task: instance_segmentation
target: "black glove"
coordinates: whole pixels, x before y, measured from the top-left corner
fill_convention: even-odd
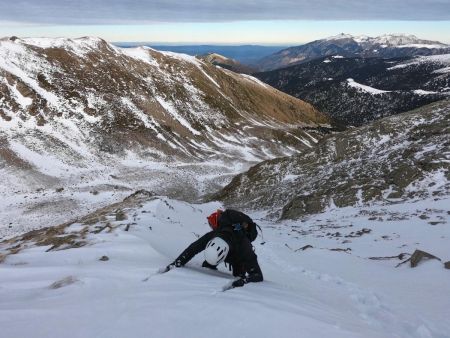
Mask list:
[[[245,278],[241,278],[236,280],[232,283],[233,288],[234,287],[242,287],[247,283],[248,283],[247,279]]]
[[[166,267],[166,271],[168,271],[173,268],[176,267],[180,267],[184,266],[184,265],[180,259],[176,259],[175,261],[171,263]]]

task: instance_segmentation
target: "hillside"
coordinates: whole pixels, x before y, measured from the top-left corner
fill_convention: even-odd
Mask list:
[[[144,188],[176,197],[194,200],[202,193],[216,190],[234,174],[261,160],[295,153],[311,147],[321,136],[316,127],[329,125],[330,119],[308,104],[276,90],[247,75],[239,75],[186,55],[158,51],[148,48],[118,48],[98,38],[62,39],[20,39],[13,37],[0,40],[0,173],[4,179],[1,184],[3,229],[24,226],[28,229],[52,222],[59,222],[116,200],[137,189]],[[95,205],[86,205],[85,198],[93,193],[96,198]]]
[[[449,176],[450,136],[450,101],[446,100],[413,111],[383,119],[359,128],[355,128],[324,138],[313,148],[302,154],[263,162],[251,168],[248,172],[238,175],[220,192],[214,195],[212,199],[219,199],[227,205],[250,209],[267,210],[269,215],[286,219],[295,219],[337,208],[356,206],[364,207],[377,203],[387,205],[432,198],[436,201],[447,198],[450,192]]]
[[[346,125],[361,125],[377,119],[414,109],[432,102],[450,97],[450,53],[445,55],[425,56],[413,58],[384,59],[377,57],[370,58],[333,56],[317,59],[294,66],[267,72],[254,74],[261,80],[291,95],[311,103],[316,107]]]
[[[262,226],[264,238],[260,237],[253,243],[266,281],[223,292],[222,288],[234,279],[224,265],[219,266],[219,272],[202,269],[203,253],[197,256],[183,268],[158,275],[158,269],[167,265],[190,243],[207,231],[206,216],[218,207],[218,203],[192,204],[138,192],[123,201],[52,229],[44,229],[19,236],[0,243],[0,322],[3,336],[45,338],[50,336],[79,337],[154,337],[189,338],[276,337],[297,338],[300,332],[306,337],[365,338],[421,338],[425,337],[446,338],[450,328],[448,320],[449,296],[448,270],[444,269],[443,263],[449,261],[447,225],[444,220],[449,200],[424,200],[419,202],[329,210],[326,214],[315,215],[306,222],[298,221],[273,222],[262,219],[259,213],[249,214]],[[425,250],[443,260],[424,260],[412,270],[409,262],[395,267],[410,257],[416,248]]]

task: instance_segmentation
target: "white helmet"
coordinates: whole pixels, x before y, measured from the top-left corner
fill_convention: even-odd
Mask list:
[[[213,265],[217,265],[223,261],[225,261],[224,260],[228,254],[229,250],[229,246],[227,242],[221,238],[220,237],[216,237],[211,240],[208,243],[204,252],[205,256],[205,260],[210,264]]]

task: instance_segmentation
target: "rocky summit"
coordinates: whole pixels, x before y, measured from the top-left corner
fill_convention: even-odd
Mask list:
[[[426,106],[416,110],[380,120],[359,128],[355,128],[324,138],[312,149],[302,154],[263,162],[253,167],[247,172],[235,177],[233,181],[214,197],[223,200],[227,205],[269,210],[272,215],[284,219],[294,219],[339,207],[354,206],[366,206],[374,203],[389,204],[401,203],[410,200],[429,198],[439,199],[449,195],[450,189],[449,181],[450,131],[450,101],[446,100]]]
[[[199,55],[198,58],[202,60],[210,63],[217,66],[239,73],[250,74],[256,72],[256,68],[250,67],[252,66],[247,66],[234,59],[225,57],[225,56],[215,53],[207,53],[209,54]]]

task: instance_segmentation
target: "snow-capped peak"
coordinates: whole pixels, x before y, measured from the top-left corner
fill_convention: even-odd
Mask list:
[[[373,38],[371,42],[375,43],[393,45],[399,45],[412,44],[419,43],[424,40],[421,40],[417,38],[417,37],[413,35],[399,34],[386,34]]]
[[[444,48],[449,46],[438,41],[432,41],[420,39],[414,35],[400,34],[386,34],[379,36],[375,37],[371,37],[364,35],[354,36],[350,34],[341,33],[335,36],[333,36],[323,39],[323,41],[330,41],[346,39],[351,39],[359,44],[363,44],[378,45],[382,47],[406,47],[429,48]]]
[[[328,37],[322,40],[330,41],[344,39],[354,39],[354,36],[350,35],[351,34],[340,33],[340,34]]]
[[[73,39],[67,38],[47,38],[43,37],[35,38],[21,38],[16,41],[30,45],[32,45],[43,48],[59,48],[76,45],[80,46],[81,45],[86,46],[97,47],[101,42],[105,43],[107,42],[97,37],[91,37],[87,36]]]

